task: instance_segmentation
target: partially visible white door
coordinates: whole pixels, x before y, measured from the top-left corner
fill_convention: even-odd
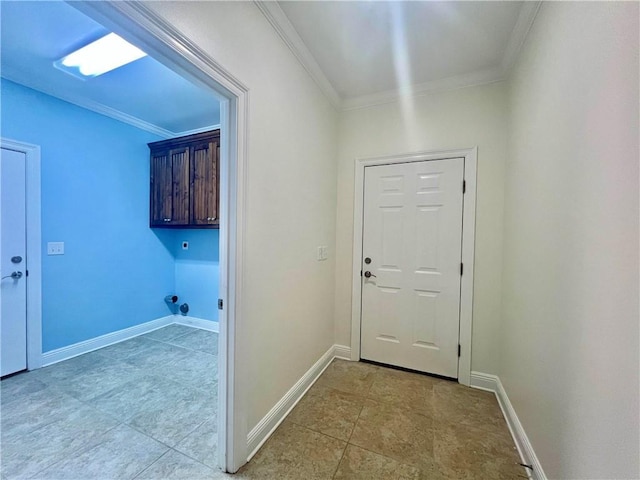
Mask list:
[[[2,278],[0,285],[0,375],[3,376],[27,369],[26,287],[26,157],[24,153],[2,148],[0,152],[0,270]]]
[[[453,378],[458,377],[458,354],[464,158],[450,159],[365,167],[362,278],[361,358]]]

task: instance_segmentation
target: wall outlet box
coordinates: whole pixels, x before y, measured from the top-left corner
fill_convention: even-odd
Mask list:
[[[181,245],[182,245],[182,249],[184,250],[188,250],[189,248],[189,242],[187,241],[183,241]]]
[[[64,242],[48,242],[47,245],[47,255],[64,255]]]

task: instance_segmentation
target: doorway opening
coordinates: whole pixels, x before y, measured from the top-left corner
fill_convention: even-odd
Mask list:
[[[242,429],[243,412],[241,400],[237,397],[235,369],[236,329],[242,318],[242,281],[245,173],[248,109],[248,88],[213,59],[162,19],[141,4],[124,2],[88,2],[73,4],[81,11],[145,51],[157,60],[188,80],[208,88],[219,96],[221,133],[220,158],[220,204],[221,230],[226,233],[220,237],[220,296],[224,304],[219,320],[220,325],[218,359],[218,388],[221,393],[218,397],[218,456],[219,466],[228,471],[235,472],[246,462],[246,433]]]
[[[234,370],[235,326],[241,314],[241,283],[244,173],[247,105],[247,89],[214,61],[170,26],[165,24],[142,5],[132,4],[108,4],[104,1],[73,4],[76,8],[112,31],[117,33],[184,78],[207,89],[216,95],[220,103],[220,233],[219,244],[220,254],[219,301],[215,298],[216,308],[220,307],[219,322],[218,365],[219,375],[218,416],[218,466],[229,471],[235,471],[246,459],[246,434],[235,434],[239,424],[237,418],[243,413],[233,407],[237,404],[234,385]],[[42,348],[32,350],[42,353]],[[29,365],[37,366],[37,361]]]

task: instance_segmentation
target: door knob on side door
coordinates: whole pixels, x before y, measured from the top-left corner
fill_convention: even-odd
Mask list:
[[[376,275],[373,274],[369,271],[365,271],[364,274],[365,277],[368,278],[374,277],[377,278]]]
[[[11,278],[15,280],[20,280],[18,279],[22,278],[23,274],[21,271],[15,271],[8,275],[1,278],[2,279]]]

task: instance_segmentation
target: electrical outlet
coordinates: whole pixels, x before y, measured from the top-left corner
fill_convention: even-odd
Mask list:
[[[48,242],[47,245],[47,255],[64,255],[64,242]]]

